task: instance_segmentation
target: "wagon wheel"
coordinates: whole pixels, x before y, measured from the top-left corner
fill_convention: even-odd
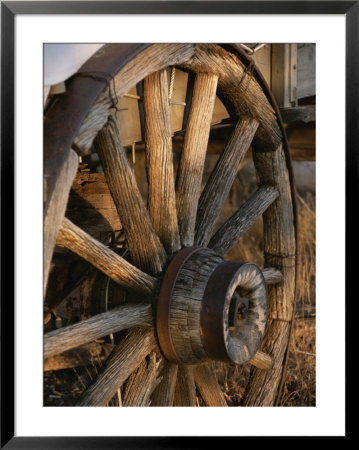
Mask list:
[[[67,92],[50,105],[45,116],[44,290],[46,286],[55,243],[72,251],[100,270],[128,293],[131,299],[119,307],[73,325],[45,334],[44,357],[49,357],[115,332],[128,329],[125,337],[114,348],[97,379],[85,391],[77,404],[85,406],[106,405],[126,380],[126,396],[128,405],[196,405],[196,388],[207,406],[228,405],[215,376],[212,360],[235,364],[250,362],[253,366],[242,400],[243,405],[275,405],[283,374],[294,306],[296,237],[295,198],[288,150],[275,104],[265,84],[253,64],[237,46],[176,44],[132,45],[112,44],[105,46],[85,64],[67,84]],[[130,258],[124,258],[64,217],[70,188],[78,168],[78,155],[90,154],[93,141],[100,158],[108,186],[125,232]],[[148,208],[143,202],[121,141],[113,111],[116,101],[143,79],[143,98],[148,186]],[[168,66],[178,67],[193,74],[195,79],[182,152],[175,183],[173,169],[167,73]],[[235,123],[234,131],[202,191],[201,183],[216,93],[221,96]],[[258,189],[221,228],[215,230],[216,221],[249,145],[251,149],[259,185]],[[263,216],[264,270],[250,262],[228,262],[223,257],[260,216]],[[248,300],[247,318],[240,320],[238,314]]]

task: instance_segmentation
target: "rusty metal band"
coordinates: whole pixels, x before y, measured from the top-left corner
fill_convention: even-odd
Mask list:
[[[211,359],[218,360],[228,363],[233,363],[228,354],[225,343],[225,326],[223,312],[227,294],[231,281],[238,270],[244,263],[229,261],[222,261],[212,273],[209,279],[205,289],[201,306],[200,317],[200,325],[202,344],[205,351]]]
[[[177,253],[170,263],[163,278],[157,303],[156,322],[157,338],[162,352],[167,360],[178,364],[182,363],[175,350],[172,339],[169,324],[171,303],[174,287],[181,269],[185,263],[192,255],[201,250],[209,251],[209,248],[199,247],[187,247]]]

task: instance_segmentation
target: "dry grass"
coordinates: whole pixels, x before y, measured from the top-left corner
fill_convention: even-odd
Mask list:
[[[286,384],[282,398],[281,405],[286,406],[315,406],[316,392],[316,333],[315,310],[315,280],[316,276],[315,257],[315,201],[312,195],[308,193],[305,199],[298,196],[299,222],[299,253],[301,257],[299,264],[299,279],[297,295],[297,312],[290,349]]]
[[[316,349],[315,340],[315,318],[297,317],[292,339],[288,364],[287,378],[285,387],[281,402],[281,406],[315,406],[316,394],[316,381],[315,377],[316,359],[315,353]]]

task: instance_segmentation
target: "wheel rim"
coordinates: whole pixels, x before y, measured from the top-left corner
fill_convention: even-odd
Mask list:
[[[296,252],[294,223],[296,214],[292,202],[293,189],[287,167],[288,158],[283,149],[281,130],[270,104],[257,79],[250,75],[238,56],[217,45],[182,46],[178,44],[165,47],[159,45],[136,47],[131,58],[124,59],[121,53],[115,66],[122,68],[115,77],[116,95],[122,95],[138,80],[145,78],[144,106],[147,119],[146,124],[147,164],[150,190],[148,212],[144,206],[136,184],[127,164],[113,119],[108,119],[109,109],[112,105],[111,86],[100,94],[83,123],[74,141],[77,150],[86,153],[94,139],[114,202],[125,229],[133,264],[127,262],[90,237],[67,219],[62,220],[66,205],[68,190],[76,171],[76,156],[70,148],[64,166],[65,176],[55,175],[56,181],[65,179],[66,188],[60,201],[63,212],[59,223],[54,223],[51,207],[58,186],[49,189],[44,228],[53,230],[49,240],[45,231],[45,249],[51,247],[54,242],[75,252],[126,288],[143,295],[154,295],[158,286],[157,276],[166,264],[166,259],[181,248],[196,245],[208,246],[221,254],[225,254],[258,217],[263,214],[266,266],[280,268],[282,275],[281,283],[271,287],[268,324],[261,348],[273,358],[273,368],[269,370],[254,369],[243,399],[245,405],[266,405],[274,403],[290,332],[294,302],[295,265],[288,263]],[[156,340],[147,327],[131,331],[110,357],[97,381],[86,391],[79,403],[83,405],[94,405],[106,403],[115,386],[120,386],[156,346]],[[195,405],[195,385],[208,405],[226,403],[210,366],[194,368],[164,364],[162,381],[152,395],[152,404],[172,404],[175,397],[175,405]],[[168,117],[169,112],[164,69],[168,65],[176,65],[195,72],[196,80],[193,102],[175,188],[173,175],[167,176],[171,173],[172,155]],[[200,196],[201,177],[208,140],[210,124],[217,84],[240,118],[237,125],[204,190]],[[222,228],[213,233],[215,220],[230,188],[240,160],[251,143],[253,150],[253,156],[260,182],[260,188]],[[139,302],[100,319],[107,322],[111,315],[114,325],[105,330],[113,332],[151,322],[152,314],[149,304]],[[65,332],[61,329],[45,337],[45,356],[64,350],[63,340],[58,340]],[[112,389],[105,395],[98,395],[107,381],[110,373],[113,379]],[[227,72],[218,74],[213,68],[218,61],[225,62]],[[92,340],[96,334],[89,334],[86,322],[80,339]],[[56,350],[47,351],[47,345],[55,340],[60,343]],[[252,102],[254,98],[266,102],[264,110]],[[70,337],[71,345],[78,344],[81,324],[76,338]],[[132,346],[144,342],[139,351],[131,353]],[[52,151],[49,147],[46,154],[53,161]],[[102,321],[97,318],[93,319],[94,328]],[[150,57],[152,62],[147,67],[142,64]],[[148,119],[154,115],[160,119],[154,122]],[[151,370],[158,365],[152,358]],[[211,386],[215,401],[208,393]],[[268,170],[268,166],[275,167],[275,171]],[[137,66],[142,61],[141,71]],[[213,205],[213,196],[218,204]],[[143,245],[143,236],[148,239]]]

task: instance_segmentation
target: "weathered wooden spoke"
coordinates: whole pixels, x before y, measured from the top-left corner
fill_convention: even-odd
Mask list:
[[[160,272],[165,259],[165,252],[160,241],[153,228],[149,216],[138,189],[137,184],[130,166],[124,149],[121,144],[116,123],[110,115],[107,123],[97,136],[95,142],[103,167],[108,185],[118,212],[121,222],[123,225],[133,261],[136,265],[147,272],[154,274]]]
[[[139,366],[143,360],[151,351],[155,345],[155,339],[152,330],[147,327],[133,328],[121,343],[116,346],[106,362],[101,372],[95,381],[83,394],[76,406],[103,406],[107,404],[124,382]]]
[[[158,386],[154,391],[152,396],[151,406],[173,406],[174,400],[176,383],[177,379],[178,365],[170,363],[165,363],[165,366],[162,371],[160,375],[162,377],[161,382]]]
[[[216,93],[218,76],[204,73],[199,73],[196,77],[195,81],[192,101],[181,158],[176,181],[176,193],[178,221],[181,240],[183,246],[188,246],[192,245],[194,241],[195,223],[204,165],[214,104]]]
[[[107,358],[112,349],[112,344],[104,344],[100,342],[92,342],[76,348],[48,358],[44,359],[43,363],[44,371],[54,371],[78,367],[82,367],[85,365],[93,365],[94,360],[100,364],[104,362]]]
[[[56,243],[60,246],[67,248],[80,256],[103,272],[117,283],[129,290],[146,295],[153,295],[156,285],[156,279],[144,273],[108,248],[93,238],[66,218],[64,218],[57,237]]]
[[[250,364],[259,369],[265,370],[269,370],[273,365],[273,360],[271,356],[259,350],[258,350],[251,360],[249,362]]]
[[[261,368],[253,368],[250,380],[247,386],[241,403],[245,406],[253,405],[254,406],[272,406],[276,396],[278,385],[280,379],[283,366],[283,360],[287,344],[290,325],[288,321],[270,320],[267,326],[267,331],[262,346],[263,350],[272,357],[272,362],[270,370]]]
[[[148,203],[149,214],[155,231],[160,238],[168,254],[171,254],[180,248],[180,243],[177,220],[172,154],[171,126],[170,119],[167,74],[166,69],[151,75],[144,80],[144,100],[146,149],[147,169],[149,186]]]
[[[208,245],[209,247],[220,254],[224,255],[236,244],[239,239],[256,221],[263,213],[277,198],[279,194],[276,188],[271,186],[262,186],[241,206],[235,214],[230,217],[211,239]]]
[[[131,375],[127,381],[123,396],[123,406],[151,406],[151,395],[161,381],[161,377],[158,376],[159,371],[159,367],[161,363],[161,357],[158,361],[155,350],[147,357],[148,361],[145,359],[135,371]]]
[[[283,276],[281,271],[277,269],[272,267],[267,267],[269,268],[264,268],[262,271],[263,276],[266,284],[275,284],[279,283],[283,280]]]
[[[249,118],[242,118],[238,123],[227,145],[216,164],[202,193],[199,201],[196,227],[195,244],[203,246],[207,245],[210,239],[215,223],[234,180],[241,162],[252,141],[259,124],[255,119]]]
[[[180,365],[178,368],[177,381],[175,391],[174,406],[197,406],[196,397],[196,389],[194,380],[193,367]]]
[[[195,383],[204,401],[207,406],[228,406],[223,393],[219,385],[218,384],[217,379],[212,366],[208,364],[203,364],[195,367],[194,372],[194,377]]]
[[[115,333],[128,328],[152,323],[152,310],[151,305],[139,302],[126,304],[113,310],[102,313],[80,322],[45,334],[44,339],[44,359],[65,351],[82,345],[110,334]]]

